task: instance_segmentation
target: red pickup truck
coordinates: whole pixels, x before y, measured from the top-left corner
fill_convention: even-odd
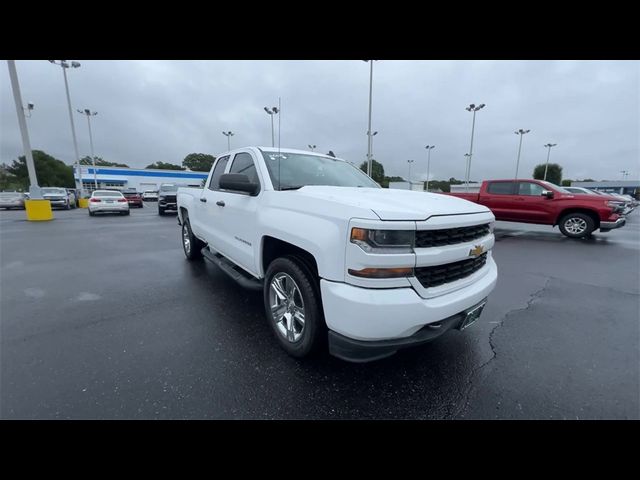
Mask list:
[[[596,229],[605,232],[624,226],[626,220],[620,213],[619,203],[605,197],[583,194],[573,194],[552,183],[539,180],[522,179],[512,180],[493,180],[483,181],[479,192],[457,193],[447,193],[450,195],[462,198],[488,207],[493,213],[496,220],[551,225],[558,225],[561,232],[566,236],[576,238],[587,237]]]

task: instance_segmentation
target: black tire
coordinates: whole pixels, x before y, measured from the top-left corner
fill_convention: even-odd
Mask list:
[[[165,209],[159,208],[158,209],[158,213],[161,217],[162,216],[165,214]]]
[[[326,338],[326,326],[321,306],[321,299],[316,279],[310,269],[298,258],[290,256],[275,259],[269,266],[266,273],[263,291],[263,295],[266,318],[273,331],[276,338],[285,351],[290,355],[299,358],[305,357],[315,353],[322,347]],[[285,285],[292,279],[297,290],[291,297],[295,306],[298,306],[301,298],[303,307],[304,325],[298,333],[301,337],[294,339],[296,324],[291,321],[291,330],[287,329],[285,325],[280,326],[272,311],[271,302],[271,284],[277,276],[282,279],[284,274]],[[285,329],[287,333],[282,332],[281,328]],[[281,305],[285,305],[284,300]]]
[[[88,211],[88,212],[90,216],[94,216],[96,214],[94,212]]]
[[[570,213],[564,216],[563,216],[559,223],[559,230],[566,236],[572,238],[578,238],[589,237],[595,229],[595,223],[592,217],[583,213]]]
[[[202,254],[201,251],[204,246],[203,242],[196,238],[191,229],[188,217],[185,216],[183,220],[181,237],[182,239],[183,250],[188,261],[193,261],[202,258]],[[185,235],[189,240],[189,247],[186,246]]]
[[[123,214],[126,215],[130,215],[130,210],[128,210]]]

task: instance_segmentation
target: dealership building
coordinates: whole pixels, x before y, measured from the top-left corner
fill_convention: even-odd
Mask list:
[[[95,174],[93,166],[81,166],[82,183],[84,190],[90,192],[96,189],[96,182],[98,189],[134,189],[140,192],[149,191],[157,191],[162,183],[172,183],[184,186],[190,186],[201,187],[203,179],[208,177],[208,172],[197,172],[186,170],[142,169],[115,167],[95,167]],[[76,188],[80,188],[79,178],[77,168],[74,173]]]
[[[575,181],[571,182],[571,186],[576,187],[581,187],[608,193],[627,194],[636,197],[640,192],[640,181],[636,180],[628,180],[626,181],[616,181],[584,182],[577,182]]]

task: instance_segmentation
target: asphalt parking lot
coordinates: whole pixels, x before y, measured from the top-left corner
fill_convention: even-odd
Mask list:
[[[279,348],[265,321],[261,295],[241,289],[214,265],[185,261],[176,216],[158,216],[155,203],[132,211],[130,216],[89,216],[85,210],[56,211],[54,222],[26,222],[24,211],[0,211],[0,417],[7,419],[636,419],[640,418],[640,222],[638,212],[630,214],[626,227],[585,240],[570,240],[549,227],[504,223],[497,224],[494,256],[499,268],[499,281],[480,320],[463,332],[451,331],[436,341],[370,364],[350,364],[324,354],[305,361],[294,360]]]

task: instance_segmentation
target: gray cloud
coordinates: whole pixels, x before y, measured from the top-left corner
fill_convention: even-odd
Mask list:
[[[519,138],[512,132],[519,128],[532,129],[524,138],[520,169],[521,176],[530,176],[534,165],[546,161],[545,142],[559,143],[551,152],[551,161],[563,165],[565,178],[620,179],[620,170],[629,170],[636,179],[640,173],[640,61],[381,61],[374,63],[373,128],[380,133],[374,138],[374,157],[383,163],[387,174],[406,176],[408,171],[407,159],[413,159],[412,178],[426,179],[426,144],[433,144],[431,178],[464,177],[465,154],[469,149],[471,114],[464,109],[469,103],[484,103],[488,106],[477,114],[472,175],[474,179],[513,177]],[[357,163],[366,160],[369,68],[363,61],[80,61],[83,67],[68,72],[73,108],[98,110],[92,123],[96,155],[139,168],[156,161],[179,163],[190,152],[218,153],[227,149],[223,130],[233,130],[232,146],[271,145],[271,123],[262,107],[275,105],[282,96],[282,146],[306,149],[307,144],[316,144],[321,152],[334,151],[338,156]],[[24,102],[33,101],[36,107],[28,122],[32,147],[45,151],[71,164],[73,151],[61,69],[44,61],[17,61],[17,65]],[[9,162],[23,153],[6,65],[0,75],[0,162]],[[86,118],[75,114],[81,156],[90,154]]]

